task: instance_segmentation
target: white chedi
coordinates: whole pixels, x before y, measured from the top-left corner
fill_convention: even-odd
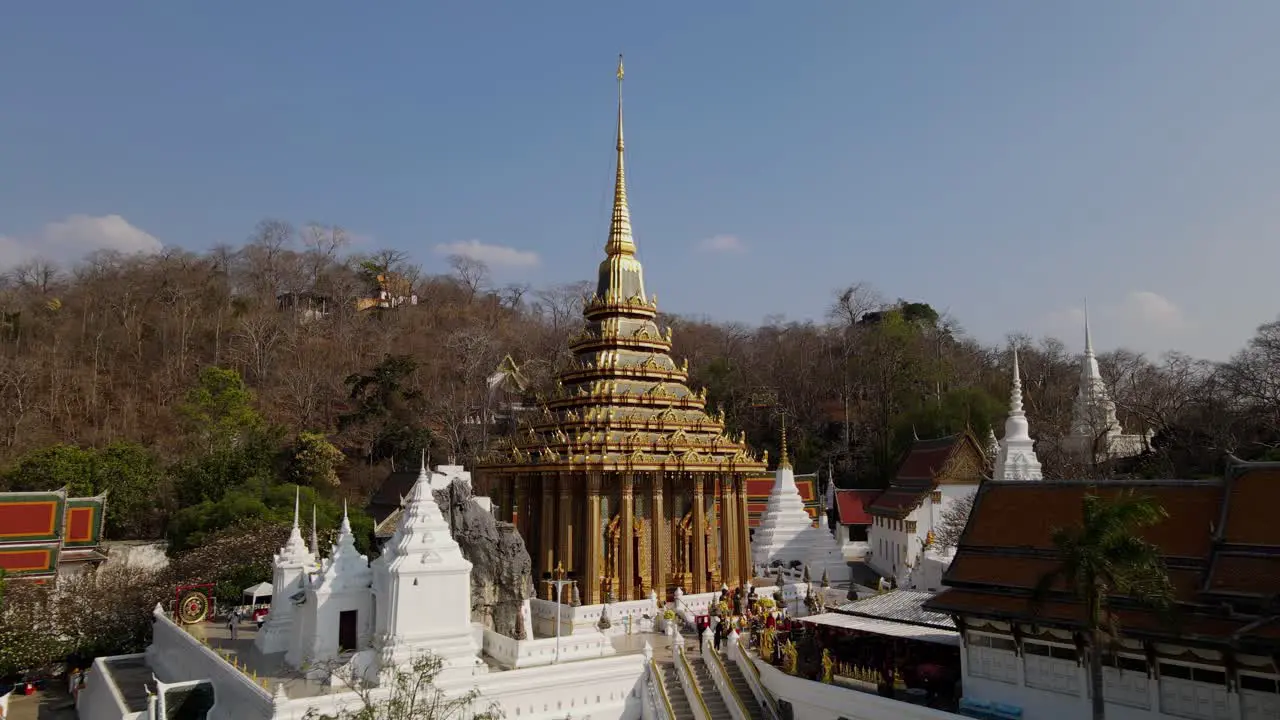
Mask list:
[[[295,512],[289,537],[273,558],[272,597],[272,607],[260,632],[255,635],[254,643],[259,653],[270,654],[284,652],[288,649],[290,634],[293,628],[295,608],[292,598],[305,591],[307,575],[318,570],[316,556],[308,548],[300,532],[299,517],[300,491],[295,492]]]
[[[1007,480],[1024,480],[1031,481],[1043,479],[1040,463],[1034,449],[1034,442],[1029,433],[1029,423],[1023,410],[1022,391],[1017,351],[1013,350],[1013,377],[1010,401],[1010,410],[1006,420],[1004,436],[1000,442],[995,462],[993,479],[998,481]]]
[[[432,479],[424,458],[419,477],[406,500],[399,522],[383,553],[373,564],[373,593],[376,599],[375,640],[377,646],[377,667],[383,672],[412,663],[414,657],[430,651],[443,661],[442,677],[476,674],[484,669],[471,626],[471,563],[465,559],[432,493]]]
[[[802,563],[808,560],[812,541],[812,520],[806,508],[795,481],[794,472],[787,453],[785,421],[784,422],[780,458],[772,488],[758,526],[751,540],[752,560],[757,567],[767,567],[777,562],[787,565],[797,561]]]

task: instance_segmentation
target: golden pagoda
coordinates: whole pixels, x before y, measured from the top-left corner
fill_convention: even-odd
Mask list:
[[[582,603],[643,599],[653,589],[665,597],[677,587],[695,593],[746,583],[751,577],[746,478],[764,471],[768,456],[757,457],[746,447],[743,435],[726,436],[723,411],[714,417],[706,412],[706,390],[694,391],[687,386],[688,362],[679,365],[671,358],[671,331],[658,329],[656,296],[645,295],[643,272],[632,236],[625,182],[622,99],[623,66],[620,56],[618,70],[617,168],[611,226],[595,294],[584,305],[585,328],[569,342],[575,358],[558,376],[551,396],[536,415],[479,461],[477,478],[493,499],[499,518],[515,523],[530,550],[536,578],[560,566],[578,579]]]

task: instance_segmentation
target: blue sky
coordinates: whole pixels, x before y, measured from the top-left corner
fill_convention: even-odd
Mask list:
[[[543,284],[592,278],[608,230],[615,55],[625,51],[629,178],[636,238],[651,287],[665,310],[757,324],[769,315],[819,319],[837,287],[858,281],[948,310],[976,337],[994,343],[1011,331],[1058,335],[1079,348],[1079,308],[1088,297],[1097,345],[1225,358],[1280,310],[1274,277],[1280,262],[1280,103],[1275,70],[1280,64],[1280,3],[1131,0],[1124,2],[835,2],[462,3],[302,1],[182,3],[85,1],[13,4],[0,28],[0,264],[36,251],[64,258],[94,247],[145,247],[156,242],[198,249],[243,240],[262,217],[341,224],[373,246],[405,248],[431,273],[446,269],[439,246],[475,240],[487,247],[499,281]]]

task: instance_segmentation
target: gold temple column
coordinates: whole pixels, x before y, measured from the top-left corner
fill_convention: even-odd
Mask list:
[[[560,473],[558,488],[559,492],[558,515],[558,531],[556,558],[557,564],[562,564],[566,571],[573,571],[573,530],[574,522],[571,489],[571,476],[567,473]]]
[[[748,486],[747,477],[743,475],[738,475],[733,478],[738,490],[737,496],[738,510],[738,529],[740,574],[744,585],[752,579],[752,569],[750,545],[750,532],[748,508]]]
[[[693,511],[693,570],[694,574],[693,583],[693,594],[706,592],[707,570],[706,536],[707,526],[706,510],[704,498],[703,477],[702,473],[692,473]]]
[[[623,472],[621,476],[621,526],[619,535],[620,585],[616,592],[618,601],[636,599],[634,593],[636,570],[636,559],[634,549],[634,475],[630,472]]]
[[[735,586],[740,583],[740,565],[738,561],[739,542],[737,534],[737,491],[732,476],[727,473],[720,473],[721,499],[719,518],[721,523],[722,572],[723,582],[727,585]]]
[[[600,591],[602,570],[601,566],[602,536],[600,505],[600,495],[603,483],[602,472],[591,471],[587,478],[586,516],[585,523],[586,540],[584,568],[578,580],[583,603],[589,605],[599,604],[602,600]]]
[[[542,573],[549,572],[554,569],[555,549],[555,501],[557,478],[554,474],[543,474],[541,478],[542,501],[540,511],[541,521],[538,529],[539,539],[539,554],[538,561],[535,565],[535,570]],[[534,577],[535,582],[540,581],[541,577]]]
[[[668,545],[669,530],[664,510],[663,495],[664,475],[660,470],[650,474],[651,519],[652,535],[652,583],[660,596],[660,600],[665,601],[668,575]]]

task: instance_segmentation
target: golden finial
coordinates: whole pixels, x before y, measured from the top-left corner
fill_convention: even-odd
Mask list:
[[[786,429],[786,411],[781,411],[781,442],[779,468],[791,468],[788,453]]]
[[[613,210],[609,240],[606,246],[606,252],[610,255],[635,255],[635,246],[632,238],[626,189],[624,161],[624,147],[622,85],[624,74],[622,55],[619,55],[617,74],[618,88],[616,149],[617,161]]]

